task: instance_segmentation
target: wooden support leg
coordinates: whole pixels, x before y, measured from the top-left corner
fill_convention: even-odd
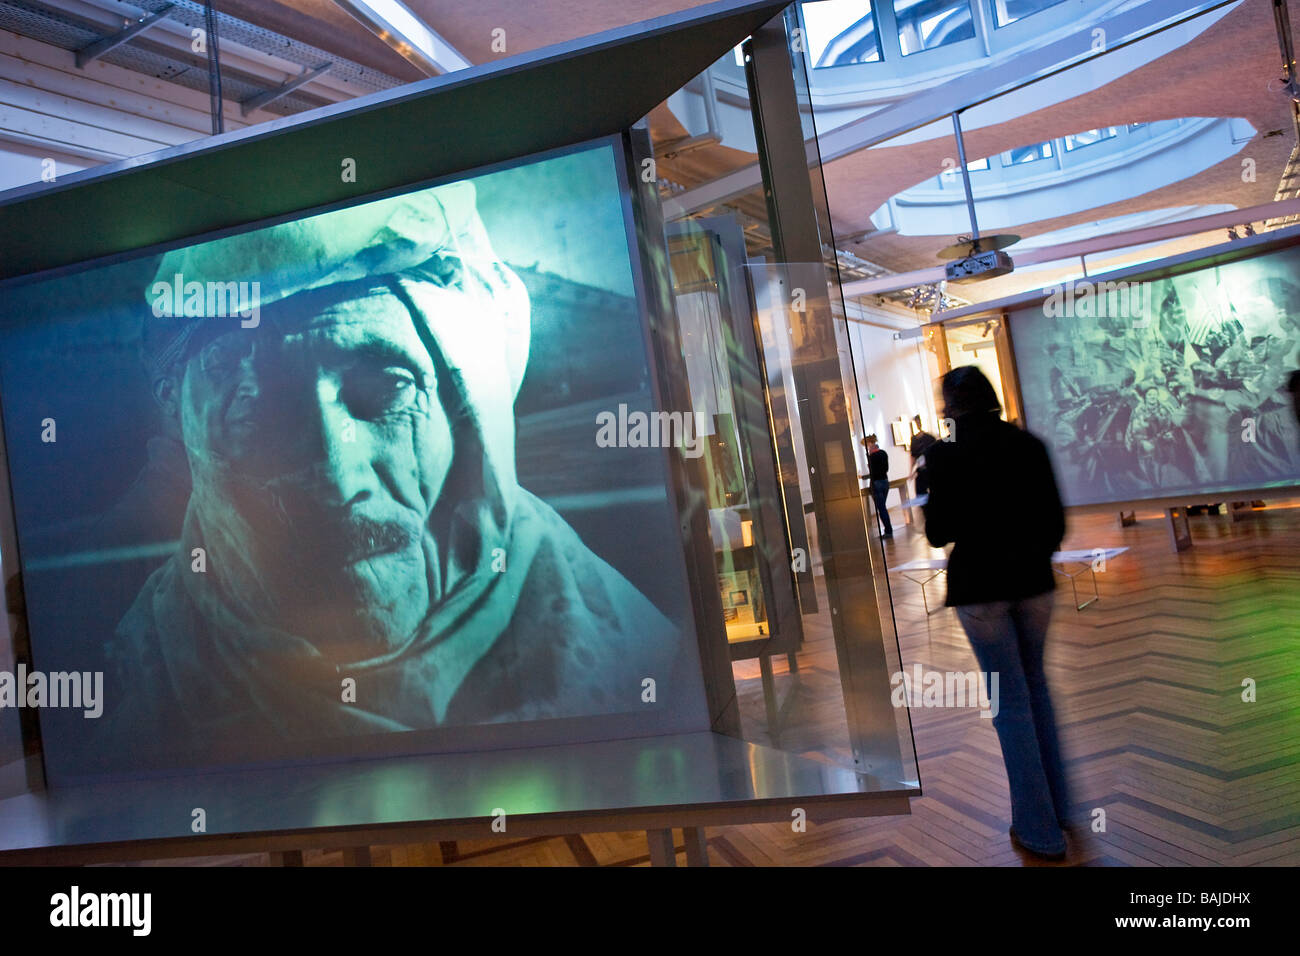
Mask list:
[[[768,731],[773,743],[776,743],[780,730],[780,722],[774,676],[770,656],[762,653],[759,658],[761,679],[768,725]]]
[[[1171,549],[1176,552],[1180,552],[1192,548],[1192,541],[1186,508],[1167,508],[1166,512]]]
[[[284,867],[302,867],[304,864],[302,851],[291,851],[272,851],[270,854],[270,865]]]
[[[457,841],[440,841],[438,845],[443,864],[450,864],[456,861],[458,857]]]
[[[343,861],[345,866],[368,867],[372,865],[371,852],[368,846],[361,847],[348,847],[343,849]]]
[[[787,653],[787,661],[789,670],[791,674],[797,674],[799,669],[796,653],[794,651]]]
[[[676,858],[672,830],[667,829],[646,830],[651,866],[676,866]]]
[[[683,827],[687,865],[692,867],[709,866],[706,832],[703,827]]]
[[[1122,511],[1119,512],[1119,518],[1121,527],[1129,527],[1137,524],[1136,512],[1134,510],[1126,514]]]

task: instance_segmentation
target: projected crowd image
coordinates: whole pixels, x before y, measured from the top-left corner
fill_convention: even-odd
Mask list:
[[[1115,308],[1120,296],[1092,296],[1071,316],[1059,300],[1012,313],[1011,322],[1028,426],[1050,443],[1067,505],[1115,501],[1178,493],[1208,493],[1291,484],[1300,478],[1300,441],[1287,379],[1300,364],[1300,252],[1289,250],[1142,284],[1127,297],[1138,308]]]
[[[23,286],[3,308],[5,425],[36,666],[108,673],[104,716],[97,727],[58,713],[43,718],[49,760],[71,773],[207,756],[218,762],[298,754],[293,742],[626,714],[603,735],[644,733],[691,717],[702,697],[664,449],[596,447],[594,422],[602,409],[651,407],[650,383],[615,150],[607,144],[496,172]],[[496,745],[536,742],[540,737],[504,733]]]

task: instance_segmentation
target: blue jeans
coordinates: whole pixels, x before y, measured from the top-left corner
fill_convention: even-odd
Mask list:
[[[884,533],[892,535],[892,525],[888,513],[886,501],[890,488],[888,481],[873,481],[870,486],[877,512],[884,528]]]
[[[1029,598],[959,606],[955,609],[982,670],[986,675],[998,674],[998,708],[993,723],[999,739],[1009,782],[1012,811],[1012,824],[1020,841],[1031,849],[1050,854],[1066,849],[1061,823],[1070,819],[1070,803],[1055,718],[1043,665],[1045,641],[1054,600],[1053,591]],[[992,676],[986,678],[992,694]]]

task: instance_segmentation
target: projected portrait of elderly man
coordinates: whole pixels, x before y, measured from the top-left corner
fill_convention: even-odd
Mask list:
[[[250,731],[282,737],[312,737],[635,710],[644,677],[668,674],[678,647],[677,630],[637,589],[587,547],[554,510],[516,483],[513,405],[529,358],[529,302],[519,278],[495,256],[476,211],[473,186],[463,182],[168,253],[157,272],[160,282],[259,281],[258,315],[244,318],[151,318],[155,394],[180,425],[193,484],[178,552],[151,576],[117,630],[111,653],[130,694],[127,723],[193,735]]]

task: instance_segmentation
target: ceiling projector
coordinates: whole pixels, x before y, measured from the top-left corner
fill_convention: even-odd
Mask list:
[[[999,249],[984,251],[950,262],[945,266],[946,278],[950,281],[959,283],[991,278],[1007,274],[1013,271],[1014,263],[1010,256]]]

